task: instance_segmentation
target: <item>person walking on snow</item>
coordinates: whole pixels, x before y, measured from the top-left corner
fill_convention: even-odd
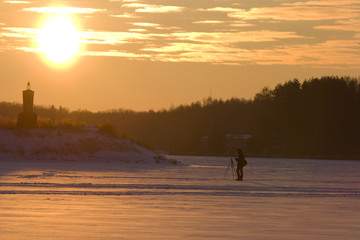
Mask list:
[[[244,176],[243,169],[247,164],[247,160],[246,162],[242,149],[238,148],[240,149],[237,149],[238,153],[238,157],[234,159],[237,161],[237,167],[236,171],[238,178],[236,180],[242,181]]]

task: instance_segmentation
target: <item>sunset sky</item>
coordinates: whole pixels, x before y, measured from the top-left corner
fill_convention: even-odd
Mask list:
[[[310,1],[288,0],[90,0],[68,1],[4,1],[0,0],[0,101],[22,102],[21,92],[29,80],[35,93],[35,104],[63,106],[72,110],[85,109],[94,111],[120,108],[138,110],[160,109],[189,103],[208,97],[211,91],[212,97],[226,99],[234,97],[250,99],[265,86],[272,88],[277,84],[296,78],[300,80],[327,75],[346,75],[354,77],[360,77],[360,0],[314,0]],[[63,22],[56,26],[56,21]]]

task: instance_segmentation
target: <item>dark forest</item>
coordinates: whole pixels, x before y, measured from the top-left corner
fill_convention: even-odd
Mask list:
[[[142,112],[121,109],[101,112],[92,112],[84,110],[72,111],[62,107],[51,107],[36,106],[34,110],[44,122],[54,125],[60,122],[70,122],[80,124],[106,124],[113,127],[121,135],[146,144],[154,150],[163,151],[173,154],[231,155],[235,153],[237,148],[241,147],[247,156],[301,157],[351,159],[360,159],[360,84],[359,79],[347,77],[328,76],[320,78],[314,78],[301,82],[296,79],[277,85],[274,89],[264,88],[250,100],[234,98],[226,100],[209,98],[187,105],[182,105],[166,110]],[[22,107],[19,103],[1,102],[0,107],[2,122],[15,120]]]

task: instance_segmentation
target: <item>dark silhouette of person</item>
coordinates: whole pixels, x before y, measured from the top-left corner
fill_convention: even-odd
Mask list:
[[[243,168],[247,165],[247,161],[245,159],[242,149],[238,148],[240,149],[237,149],[238,153],[238,157],[234,159],[237,161],[237,167],[236,171],[238,178],[236,180],[242,181],[244,176]]]

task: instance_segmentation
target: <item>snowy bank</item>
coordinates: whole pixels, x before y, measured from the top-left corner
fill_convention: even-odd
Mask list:
[[[130,163],[149,164],[180,164],[177,161],[168,159],[153,152],[126,139],[118,137],[111,136],[100,132],[96,126],[86,126],[80,129],[65,129],[60,127],[56,128],[20,129],[0,129],[0,160],[34,160],[57,161],[85,161]]]

